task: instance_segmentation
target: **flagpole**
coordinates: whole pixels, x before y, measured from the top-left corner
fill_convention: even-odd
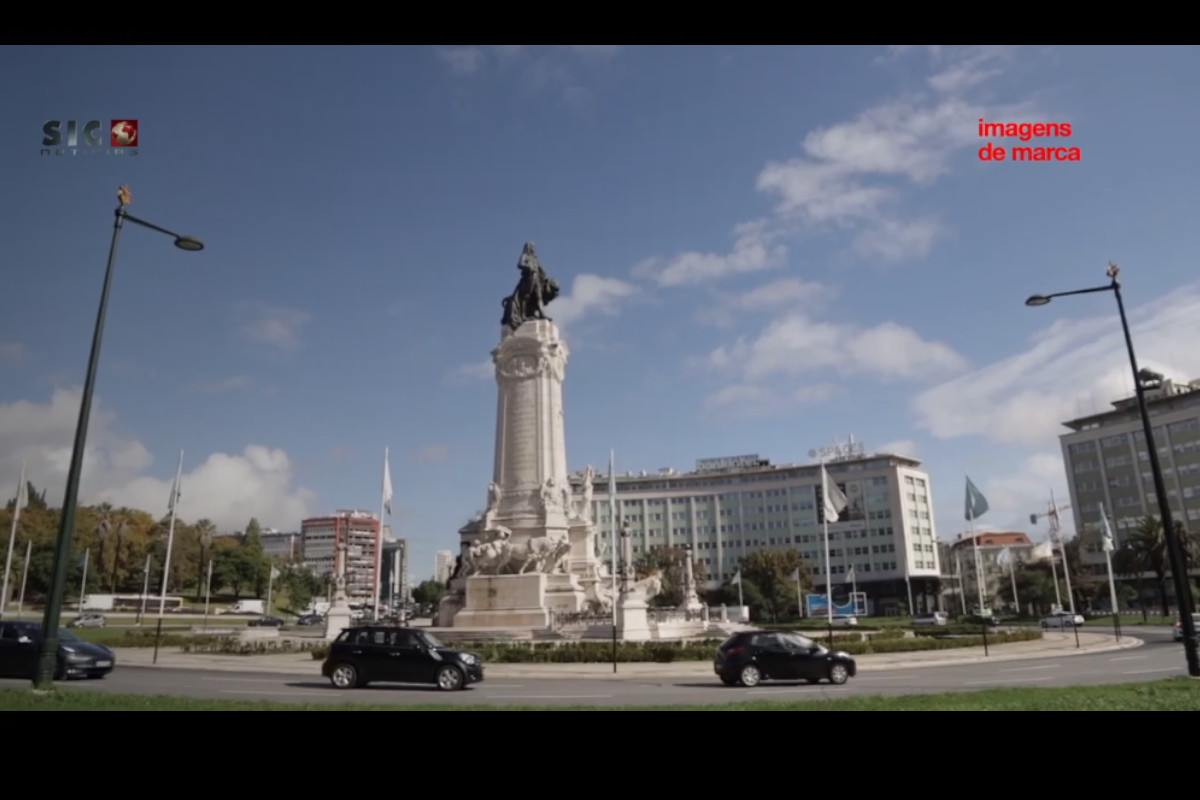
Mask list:
[[[1112,553],[1115,548],[1112,531],[1108,521],[1106,510],[1101,506],[1102,521],[1104,530],[1103,550],[1106,558],[1107,575],[1110,592],[1110,603],[1112,608],[1115,637],[1119,643],[1121,637],[1120,622],[1117,596],[1112,565]]]
[[[139,613],[137,619],[137,624],[140,628],[143,624],[147,601],[149,585],[149,579],[151,560],[151,555],[147,554],[143,571],[144,575],[143,588],[141,596],[141,603]]]
[[[966,516],[969,523],[969,531],[972,542],[978,600],[978,613],[982,615],[984,611],[984,592],[982,568],[978,546],[978,539],[975,528],[976,508],[976,495],[980,495],[978,490],[972,491],[974,487],[968,475],[966,478]]]
[[[78,612],[82,614],[84,606],[84,598],[86,591],[86,582],[90,556],[90,548],[85,550],[85,552],[82,568],[82,576],[78,607]]]
[[[608,495],[610,523],[610,568],[612,584],[612,659],[613,673],[617,674],[618,608],[618,581],[617,577],[618,565],[618,538],[615,467],[615,450],[610,449]]]
[[[1077,649],[1080,647],[1078,632],[1078,627],[1075,620],[1076,613],[1072,587],[1070,577],[1070,573],[1065,550],[1065,544],[1062,538],[1058,506],[1054,498],[1053,490],[1051,490],[1051,502],[1053,510],[1052,517],[1052,522],[1058,546],[1063,558],[1063,572],[1068,596],[1068,600],[1071,617],[1071,624],[1075,637]]]
[[[207,626],[208,619],[210,608],[211,590],[211,586],[213,570],[213,560],[210,558],[207,565],[207,572],[205,592],[204,626]]]
[[[804,614],[801,580],[800,579],[800,570],[798,566],[795,572],[798,610],[799,618],[804,619]]]
[[[19,620],[23,612],[23,606],[32,550],[32,539],[27,542],[26,554],[24,562],[21,586],[18,599],[17,612],[17,617]]]
[[[266,607],[266,615],[271,617],[273,586],[273,582],[275,578],[276,569],[274,563],[270,563],[269,576],[268,591]]]
[[[965,590],[961,566],[961,552],[955,552],[955,563],[958,582],[958,592],[960,599],[961,611],[964,616],[967,614],[967,609],[965,597]]]
[[[829,505],[828,498],[828,479],[823,456],[820,461],[822,485],[822,500],[823,506],[822,520],[823,540],[826,580],[826,614],[832,642],[833,613],[832,604],[832,587],[828,512]]]
[[[381,497],[381,510],[379,520],[379,529],[375,548],[374,603],[373,620],[378,622],[381,590],[382,549],[383,543],[383,530],[385,515],[389,509],[391,498],[391,484],[389,460],[389,448],[385,447],[383,482]]]
[[[1015,569],[1014,558],[1010,547],[1008,551],[1009,568],[1014,607],[1016,608],[1017,615],[1021,617],[1021,609],[1019,601],[1015,576]]]
[[[175,479],[171,495],[167,545],[164,561],[154,648],[152,663],[156,664],[157,660],[165,607],[165,599],[168,586],[169,574],[173,545],[173,539],[177,514],[177,505],[180,493],[180,489],[184,451],[181,449],[179,457]]]
[[[3,587],[0,593],[0,617],[2,619],[8,602],[10,574],[19,520],[24,498],[27,494],[25,462],[22,462],[21,475],[14,506],[13,516],[7,550],[7,554],[3,580]]]

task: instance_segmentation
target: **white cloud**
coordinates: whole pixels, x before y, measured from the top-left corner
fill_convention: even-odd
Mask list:
[[[478,71],[484,64],[485,56],[483,51],[475,47],[460,47],[458,48],[440,48],[436,51],[439,58],[454,74],[472,74]]]
[[[254,515],[265,525],[291,529],[315,507],[316,495],[307,489],[292,489],[293,473],[286,452],[252,444],[239,455],[213,454],[193,469],[185,467],[179,511],[188,520],[209,517],[223,530],[239,529]],[[0,486],[15,486],[24,460],[28,478],[40,489],[47,488],[47,501],[61,504],[80,401],[79,390],[56,389],[47,405],[24,401],[0,406]],[[117,429],[115,415],[97,400],[92,411],[79,500],[85,504],[104,502],[141,509],[156,515],[166,513],[173,474],[162,479],[144,475],[155,459],[138,439]],[[167,459],[173,468],[175,456]]]
[[[837,287],[792,277],[778,279],[739,294],[718,293],[718,305],[697,310],[694,315],[697,323],[726,328],[734,326],[738,320],[738,312],[748,312],[756,315],[781,309],[821,308],[838,295]]]
[[[866,373],[878,378],[911,378],[961,369],[967,365],[965,359],[946,344],[923,340],[914,330],[889,322],[868,329],[854,325],[815,321],[803,313],[792,313],[774,321],[753,341],[742,339],[730,346],[719,347],[710,353],[709,364],[717,368],[736,368],[742,372],[746,380],[757,381],[775,375],[795,375],[809,371],[835,372],[844,375]]]
[[[919,446],[914,440],[907,439],[888,442],[872,450],[879,453],[887,453],[914,458],[918,458]]]
[[[19,343],[5,342],[0,342],[0,362],[19,363],[23,361],[27,354],[23,345]]]
[[[705,400],[704,407],[707,412],[731,413],[738,416],[761,416],[797,408],[804,405],[817,404],[829,400],[840,390],[838,386],[831,384],[814,384],[805,386],[786,393],[759,384],[741,383],[725,387],[711,394]]]
[[[896,263],[906,259],[923,257],[929,254],[937,240],[944,232],[943,226],[934,219],[923,219],[904,221],[893,219],[883,219],[874,226],[863,231],[854,241],[853,248],[862,257],[887,263]]]
[[[1000,443],[1024,443],[1042,447],[1066,431],[1061,422],[1110,408],[1111,401],[1132,395],[1133,385],[1122,333],[1113,313],[1080,320],[1060,320],[1033,335],[1026,350],[924,391],[912,402],[918,426],[941,440],[978,435]],[[1200,338],[1200,283],[1182,288],[1131,312],[1131,326],[1141,365],[1182,381],[1200,377],[1200,352],[1192,344]],[[1017,307],[1013,313],[1037,314],[1040,310]],[[1111,302],[1111,298],[1101,297],[1096,302]]]
[[[786,249],[781,246],[772,246],[766,219],[740,224],[734,231],[736,238],[732,252],[725,254],[685,252],[669,260],[654,258],[645,260],[634,267],[633,274],[638,277],[650,279],[665,287],[672,287],[694,284],[735,274],[750,273],[782,267],[786,259]]]
[[[590,274],[581,274],[574,277],[570,292],[557,298],[547,308],[547,313],[561,329],[576,322],[589,315],[597,313],[613,316],[619,314],[622,302],[635,294],[636,289],[633,285],[617,279]]]
[[[294,309],[274,307],[257,304],[243,304],[240,314],[250,318],[244,322],[241,328],[242,333],[251,340],[286,350],[294,349],[300,345],[299,335],[301,330],[311,319],[308,313]]]

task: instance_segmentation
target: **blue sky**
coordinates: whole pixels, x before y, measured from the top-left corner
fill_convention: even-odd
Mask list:
[[[960,532],[965,471],[993,505],[984,523],[1013,530],[1066,486],[1057,438],[1060,422],[1130,389],[1112,301],[1100,295],[1028,310],[1026,295],[1102,284],[1107,260],[1120,262],[1143,361],[1182,378],[1200,377],[1200,287],[1194,285],[1200,114],[1193,92],[1200,56],[1194,48],[449,46],[443,47],[8,47],[0,55],[0,76],[12,123],[2,131],[5,184],[0,229],[6,312],[0,320],[0,484],[15,486],[22,459],[53,500],[61,495],[119,184],[133,187],[131,213],[206,242],[203,253],[183,253],[155,233],[130,226],[123,235],[104,347],[84,497],[164,510],[179,448],[186,450],[183,514],[238,529],[251,517],[293,531],[304,514],[340,507],[378,508],[383,447],[391,447],[396,533],[414,541],[414,574],[432,573],[434,550],[455,547],[455,530],[484,503],[492,456],[496,385],[483,365],[499,337],[500,299],[514,288],[521,245],[530,239],[566,294],[550,308],[572,348],[565,393],[569,461],[603,467],[613,447],[620,469],[690,468],[697,458],[754,452],[783,464],[846,435],[920,458],[932,475],[940,536]],[[1078,163],[980,163],[978,117],[1005,122],[1071,122]],[[138,119],[141,143],[138,156],[40,157],[41,126],[47,119]]]

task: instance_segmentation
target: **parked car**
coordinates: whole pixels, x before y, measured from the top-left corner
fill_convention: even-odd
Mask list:
[[[319,614],[305,614],[299,618],[297,624],[301,626],[314,626],[323,624],[324,620],[323,616]]]
[[[251,620],[248,624],[248,627],[282,627],[286,622],[282,619],[277,617],[267,616],[262,616]]]
[[[366,625],[343,630],[331,645],[329,653],[322,666],[322,675],[330,680],[333,686],[340,689],[361,688],[372,682],[431,684],[444,691],[462,690],[470,684],[482,681],[484,677],[482,658],[478,654],[446,648],[434,637],[423,630],[389,626]]]
[[[0,677],[33,679],[36,672],[39,646],[43,639],[43,629],[40,623],[16,621],[0,622]],[[86,642],[66,629],[60,629],[55,680],[62,680],[74,678],[100,678],[112,671],[115,661],[113,652],[107,647]]]
[[[1173,640],[1180,643],[1183,639],[1182,621],[1176,621],[1173,628]],[[1192,615],[1194,627],[1198,630],[1200,630],[1200,613],[1193,613]]]
[[[94,613],[84,614],[70,621],[67,625],[68,628],[102,628],[106,626],[106,619],[103,615]]]
[[[856,675],[856,661],[844,652],[832,651],[801,635],[793,633],[761,631],[736,633],[719,646],[714,662],[714,672],[725,685],[757,686],[764,680],[806,680],[814,685],[825,679],[836,685],[843,684]]]
[[[964,623],[970,625],[985,626],[991,628],[998,628],[1001,624],[999,618],[992,614],[984,615],[974,614],[964,618]]]
[[[917,614],[913,619],[912,624],[915,627],[932,626],[945,626],[949,624],[948,616],[945,613],[938,611],[932,612],[925,612]]]
[[[1066,612],[1057,612],[1042,618],[1040,624],[1043,629],[1078,627],[1083,626],[1085,621],[1083,616]]]
[[[858,620],[856,616],[850,615],[840,615],[832,617],[832,625],[839,627],[852,627],[858,625]]]

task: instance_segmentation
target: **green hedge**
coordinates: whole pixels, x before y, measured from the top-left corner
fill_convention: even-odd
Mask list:
[[[290,639],[269,639],[244,641],[235,637],[221,636],[219,637],[192,637],[180,644],[181,652],[201,654],[242,655],[256,655],[326,651],[329,647],[322,641],[298,641]]]
[[[983,626],[976,624],[953,623],[948,625],[942,626],[916,627],[912,631],[914,635],[925,637],[933,636],[982,635]],[[988,628],[989,639],[994,631],[999,634],[994,628]]]
[[[485,663],[610,663],[612,659],[612,646],[610,642],[588,641],[563,643],[461,643],[454,646],[480,654]],[[855,655],[931,651],[983,646],[983,636],[961,636],[944,638],[883,636],[875,635],[866,640],[850,636],[834,638],[833,648]],[[668,663],[680,661],[700,662],[712,659],[721,640],[712,639],[700,642],[669,643],[663,642],[633,643],[618,643],[616,661],[626,663]],[[1041,630],[1023,630],[1010,633],[988,634],[988,644],[995,645],[1042,639]],[[319,645],[310,651],[314,660],[322,660],[328,656],[328,646]],[[818,643],[827,644],[827,638],[813,637]]]

